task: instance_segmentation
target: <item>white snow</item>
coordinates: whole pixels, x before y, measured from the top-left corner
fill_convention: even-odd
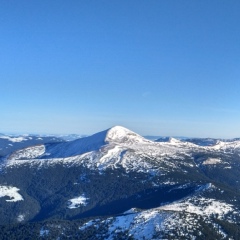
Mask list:
[[[232,167],[230,166],[226,166],[228,167],[224,167],[224,169],[232,169]]]
[[[89,220],[91,221],[84,223],[80,228],[79,226],[79,230],[83,231],[84,230],[89,227],[94,225],[95,224],[97,220]]]
[[[134,239],[146,240],[155,239],[169,239],[165,236],[170,236],[174,239],[196,239],[196,234],[202,235],[202,227],[199,220],[202,216],[206,224],[209,224],[209,227],[218,232],[218,226],[211,220],[212,216],[220,218],[220,219],[230,212],[234,213],[234,208],[229,204],[213,199],[209,199],[201,197],[199,198],[195,197],[195,201],[198,201],[202,209],[198,208],[197,204],[192,203],[193,199],[188,199],[184,201],[148,210],[138,211],[131,209],[123,214],[125,215],[114,217],[110,217],[104,220],[92,220],[82,225],[79,229],[84,230],[89,227],[93,227],[98,228],[102,223],[109,229],[104,238],[110,240],[116,239],[118,233],[122,232]],[[219,227],[220,233],[224,236],[226,236],[224,232]],[[235,212],[236,217],[240,212]]]
[[[221,217],[228,213],[232,211],[234,211],[234,207],[231,205],[224,202],[213,199],[201,197],[202,198],[192,198],[182,201],[177,202],[163,206],[162,206],[158,209],[165,210],[176,211],[181,212],[185,211],[186,212],[193,213],[204,216],[210,216],[213,214],[218,214],[220,218]]]
[[[112,165],[116,167],[118,166],[116,165],[120,162],[121,158],[120,160],[121,152],[125,149],[123,149],[118,146],[114,146],[113,148],[106,148],[100,152],[104,153],[102,157],[99,158],[96,164],[96,165],[101,171],[101,169],[105,169],[108,167],[106,166]]]
[[[216,158],[209,158],[202,163],[204,165],[213,165],[218,164],[222,162],[220,159]]]
[[[21,189],[15,188],[17,187],[7,186],[0,186],[0,198],[6,196],[10,198],[10,199],[5,200],[8,202],[15,202],[24,200],[23,197],[17,192]]]
[[[212,229],[217,232],[219,230],[223,237],[227,235],[212,221],[212,217],[226,220],[226,215],[229,214],[234,218],[239,215],[239,211],[232,205],[225,202],[210,198],[203,197],[205,191],[212,191],[216,190],[216,187],[210,183],[199,187],[195,192],[195,194],[173,203],[147,210],[142,210],[133,208],[124,212],[122,216],[110,217],[104,220],[92,220],[83,224],[79,229],[84,230],[89,227],[99,228],[102,224],[108,229],[106,235],[103,235],[104,239],[112,240],[117,238],[117,234],[121,232],[134,239],[144,240],[157,239],[168,239],[169,235],[173,239],[196,239],[197,235],[202,235],[202,226],[199,220],[202,219]],[[188,184],[184,184],[183,188],[188,186]]]
[[[9,160],[28,159],[36,158],[39,157],[45,153],[45,146],[43,145],[35,145],[37,146],[28,147],[17,151],[10,155]]]
[[[128,210],[123,213],[124,214],[132,214],[138,212],[136,208],[132,208]]]
[[[208,149],[212,150],[225,151],[237,149],[240,149],[240,141],[238,140],[232,140],[234,141],[229,141],[225,142],[221,141],[217,141],[217,143],[215,145],[211,146],[208,147]]]
[[[73,209],[77,208],[81,206],[86,206],[87,204],[87,200],[90,198],[87,198],[83,195],[80,196],[69,200],[69,204],[68,207],[69,209]]]
[[[61,158],[53,158],[52,159],[50,155],[47,159],[33,159],[23,158],[24,154],[27,156],[36,156],[41,154],[44,150],[41,152],[33,153],[27,151],[21,154],[18,152],[12,155],[5,163],[7,167],[13,167],[17,165],[27,164],[32,166],[37,165],[40,167],[49,166],[57,164],[62,164],[66,166],[78,165],[82,165],[87,167],[91,169],[95,169],[104,170],[108,168],[113,168],[123,167],[128,171],[147,172],[151,174],[160,170],[161,172],[168,171],[169,168],[173,169],[180,168],[181,165],[186,165],[186,162],[182,161],[186,156],[181,148],[181,150],[175,147],[163,146],[154,143],[148,144],[139,144],[129,145],[124,143],[119,145],[113,144],[109,144],[99,149],[99,151],[92,151],[82,154],[74,156]],[[161,163],[166,167],[161,166],[161,170],[159,167]],[[47,156],[46,152],[42,155]],[[19,157],[22,161],[18,161]],[[65,148],[62,147],[63,152]],[[154,158],[154,160],[148,161]]]
[[[131,236],[135,239],[152,239],[156,229],[161,227],[161,225],[164,220],[168,214],[159,214],[158,210],[146,210],[148,211],[144,211],[137,213],[131,214],[123,216],[116,217],[111,223],[108,230],[109,237],[105,239],[111,240],[115,239],[114,235],[116,231],[128,231],[129,236]]]
[[[169,143],[173,144],[177,144],[176,145],[181,143],[181,141],[175,138],[170,137],[172,138],[169,139]]]
[[[17,218],[17,221],[20,222],[24,221],[25,217],[25,215],[23,214],[19,214]]]

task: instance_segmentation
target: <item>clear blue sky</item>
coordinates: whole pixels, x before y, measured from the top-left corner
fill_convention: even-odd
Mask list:
[[[91,134],[115,125],[122,125],[143,135],[159,135],[209,137],[240,137],[240,0],[121,0],[116,1],[108,0],[74,0],[70,1],[62,0],[53,1],[49,0],[0,0],[0,71],[1,97],[0,132],[68,133]]]

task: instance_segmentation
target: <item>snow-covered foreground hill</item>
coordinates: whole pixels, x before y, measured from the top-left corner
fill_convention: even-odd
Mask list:
[[[66,141],[43,143],[18,149],[2,157],[0,179],[0,220],[3,225],[20,223],[24,225],[25,233],[30,227],[35,229],[33,240],[37,236],[52,239],[59,237],[64,239],[65,234],[80,239],[188,239],[228,239],[235,237],[238,230],[240,194],[240,144],[240,140],[224,141],[196,140],[182,141],[172,138],[157,142],[151,141],[123,127],[117,126],[90,136],[71,141]],[[11,232],[16,233],[20,229],[13,225]],[[58,231],[53,226],[60,220]]]

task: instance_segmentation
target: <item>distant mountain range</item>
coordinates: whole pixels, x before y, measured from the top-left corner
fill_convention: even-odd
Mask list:
[[[77,138],[74,134],[70,137],[9,136],[5,135],[0,135],[0,153],[1,157],[0,174],[0,239],[141,239],[238,239],[239,235],[240,207],[240,139],[226,140],[206,138],[202,139],[193,139],[159,138],[154,141],[147,139],[121,126],[117,126],[90,136]]]

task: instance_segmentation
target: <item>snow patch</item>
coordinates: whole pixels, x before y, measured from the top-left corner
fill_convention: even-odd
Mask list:
[[[25,217],[25,215],[23,214],[19,214],[17,218],[17,221],[20,222],[24,221]]]
[[[231,166],[228,166],[224,167],[224,169],[232,169],[232,167]]]
[[[5,200],[8,202],[15,202],[24,200],[23,197],[17,192],[21,189],[15,188],[17,187],[5,186],[0,186],[0,198],[6,196],[10,198],[10,200]]]
[[[86,198],[83,194],[82,196],[77,197],[69,200],[69,204],[68,207],[69,209],[73,209],[77,208],[81,206],[86,206],[87,204],[87,200],[90,198]]]
[[[219,159],[217,158],[209,158],[202,163],[204,165],[213,165],[218,164],[223,162]]]
[[[91,221],[84,223],[80,228],[79,226],[79,230],[83,231],[84,230],[89,227],[93,226],[96,222],[98,220],[89,220]]]

